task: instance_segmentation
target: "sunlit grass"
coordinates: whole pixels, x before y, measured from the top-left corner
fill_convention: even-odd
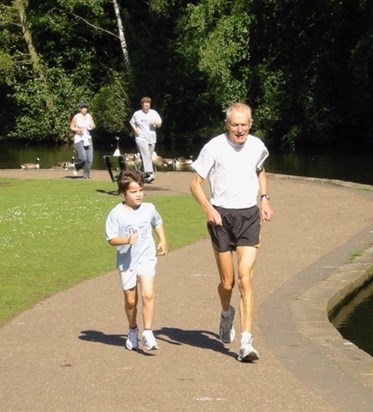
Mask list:
[[[86,279],[93,278],[115,269],[115,249],[106,243],[104,235],[104,225],[108,212],[122,199],[114,194],[115,187],[114,183],[77,180],[28,180],[0,179],[0,254],[1,258],[0,285],[0,324],[52,294],[70,287]],[[200,208],[191,196],[146,196],[145,201],[153,202],[163,218],[170,251],[182,247],[206,236],[205,218]]]

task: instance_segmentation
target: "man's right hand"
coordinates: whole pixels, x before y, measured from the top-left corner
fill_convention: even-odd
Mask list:
[[[211,207],[212,208],[207,211],[207,219],[209,223],[214,225],[217,226],[222,226],[222,220],[221,216],[215,208]]]

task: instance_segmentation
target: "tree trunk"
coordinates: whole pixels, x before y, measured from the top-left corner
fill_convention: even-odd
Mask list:
[[[19,16],[22,30],[23,37],[26,43],[29,53],[32,64],[33,70],[37,77],[41,79],[46,83],[46,81],[39,59],[37,52],[33,44],[31,32],[28,27],[27,21],[26,10],[26,4],[27,0],[14,0],[13,4],[17,11]]]
[[[128,51],[125,38],[122,20],[120,15],[120,11],[119,4],[117,0],[112,0],[115,12],[118,30],[118,33],[125,64],[128,68],[129,64],[129,58]]]

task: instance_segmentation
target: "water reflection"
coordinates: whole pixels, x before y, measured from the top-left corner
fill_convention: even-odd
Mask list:
[[[325,153],[320,154],[291,153],[278,155],[272,153],[266,162],[266,169],[275,173],[289,174],[299,176],[313,177],[335,179],[368,184],[373,185],[373,171],[372,167],[373,161],[373,152],[369,152],[354,154]]]
[[[373,356],[373,335],[372,331],[373,317],[373,281],[371,281],[368,286],[363,289],[349,301],[347,305],[343,306],[332,321],[333,324],[338,330],[344,338],[350,341],[363,350]]]

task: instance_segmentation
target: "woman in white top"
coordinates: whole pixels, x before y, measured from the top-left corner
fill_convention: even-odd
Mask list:
[[[88,112],[88,104],[82,101],[79,105],[80,112],[75,115],[72,120],[69,128],[74,132],[74,145],[78,156],[78,160],[74,166],[73,175],[77,176],[78,170],[83,169],[83,178],[86,179],[90,178],[90,171],[93,160],[93,151],[92,138],[90,131],[96,127],[92,117]]]

